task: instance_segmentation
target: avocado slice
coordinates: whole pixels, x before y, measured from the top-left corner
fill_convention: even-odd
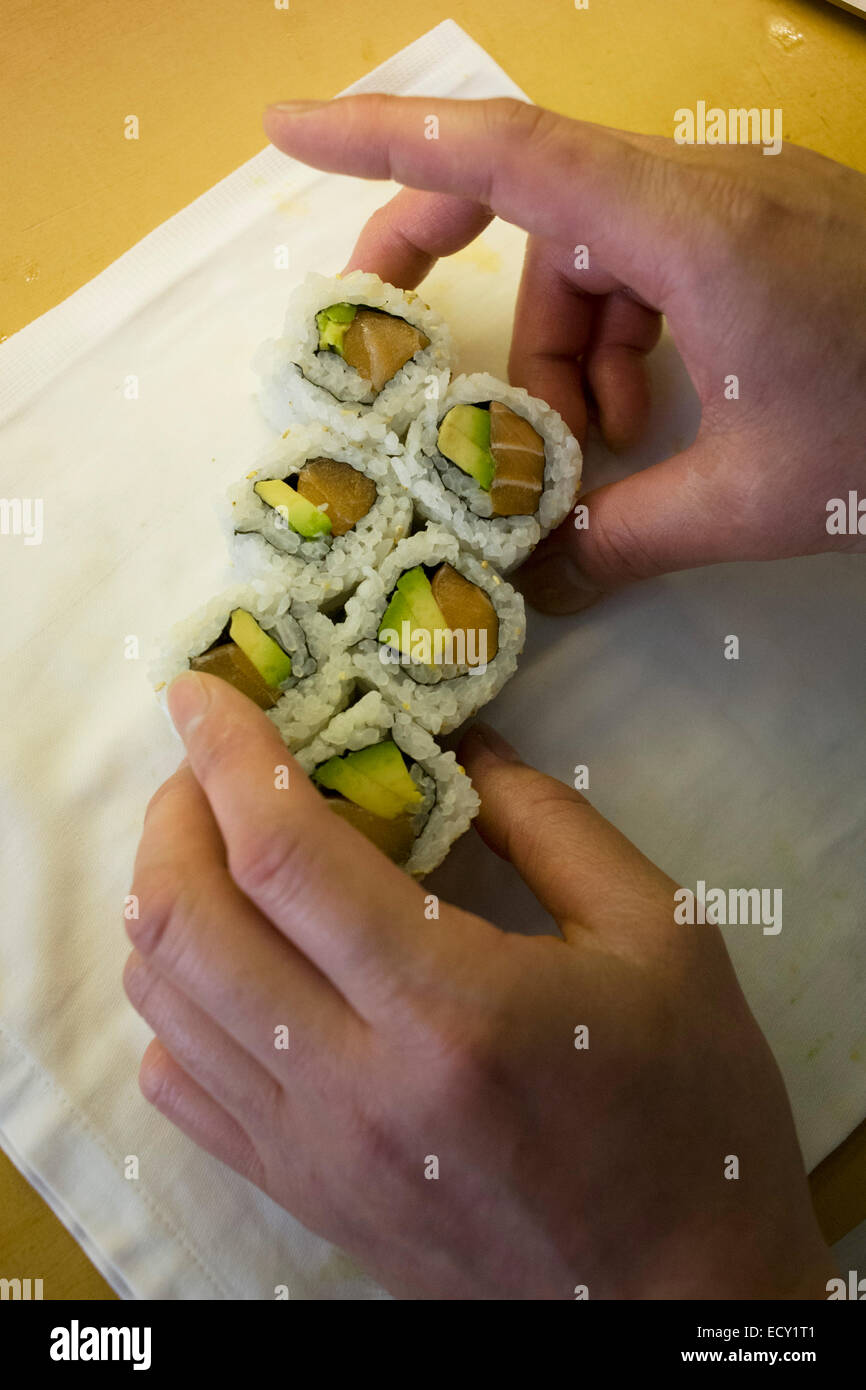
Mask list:
[[[322,535],[330,535],[332,531],[332,523],[329,517],[309,500],[282,480],[266,480],[255,484],[254,491],[266,504],[279,511],[291,528],[306,539],[314,539]]]
[[[388,820],[393,820],[421,801],[422,794],[411,778],[399,749],[391,739],[341,756],[334,756],[313,771],[312,780],[322,787],[339,793],[348,800],[369,811]]]
[[[232,611],[229,627],[229,639],[246,655],[268,686],[277,690],[291,674],[291,660],[287,653],[262,629],[249,612],[239,608]]]
[[[357,306],[349,303],[337,303],[326,308],[316,314],[316,322],[319,333],[318,351],[333,350],[343,356],[343,340],[346,332],[355,317]]]
[[[489,411],[482,407],[466,404],[453,406],[443,418],[438,431],[437,446],[440,453],[477,481],[485,491],[489,491],[494,477],[496,465],[490,449],[491,420]]]
[[[403,573],[397,583],[396,588],[382,618],[378,634],[380,641],[384,641],[384,632],[393,631],[398,634],[397,648],[410,656],[412,635],[416,631],[425,631],[431,634],[438,630],[447,631],[448,625],[444,615],[433,594],[431,583],[421,565]],[[404,630],[404,623],[409,623],[408,629]]]

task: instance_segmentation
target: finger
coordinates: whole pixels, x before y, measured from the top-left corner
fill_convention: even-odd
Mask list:
[[[592,260],[663,308],[668,283],[689,230],[672,194],[686,166],[677,159],[678,146],[669,141],[663,160],[623,133],[567,118],[523,102],[506,99],[475,101],[364,95],[322,103],[281,103],[267,109],[264,129],[279,149],[319,168],[368,178],[393,179],[404,185],[472,199],[533,234],[589,246]],[[426,138],[431,114],[438,120],[438,139]]]
[[[459,753],[481,797],[482,809],[476,824],[486,842],[502,857],[511,862],[570,942],[583,941],[588,933],[629,954],[658,952],[660,939],[673,935],[676,885],[594,809],[580,793],[522,763],[513,749],[486,725],[474,725],[463,739]]]
[[[728,493],[720,499],[718,479],[725,476],[724,443],[707,436],[687,450],[659,464],[590,493],[580,499],[589,511],[586,528],[577,530],[571,517],[541,543],[519,572],[519,586],[530,604],[544,612],[561,614],[575,612],[598,600],[603,594],[660,574],[751,556],[752,540],[739,524],[740,500]]]
[[[188,1074],[248,1133],[264,1132],[275,1114],[280,1082],[216,1023],[170,983],[139,952],[133,951],[126,963],[123,978],[124,989],[133,1007],[160,1038],[167,1049]],[[269,1043],[276,1056],[280,1057],[284,1081],[287,1068],[285,1051],[276,1054],[272,1030]]]
[[[234,1118],[182,1069],[158,1039],[154,1039],[145,1051],[139,1071],[139,1085],[145,1099],[163,1114],[194,1142],[256,1185],[263,1186],[264,1169],[250,1138]]]
[[[492,219],[491,211],[473,200],[403,188],[397,195],[373,214],[364,226],[343,275],[357,269],[375,273],[384,281],[406,289],[414,289],[426,276],[440,257],[452,254],[466,246],[480,234]]]
[[[607,446],[618,451],[636,443],[645,429],[650,409],[650,386],[645,357],[657,344],[661,331],[661,317],[657,312],[638,302],[626,292],[618,290],[597,301],[590,342],[584,361],[584,368],[598,409],[600,426]]]
[[[273,1027],[286,1022],[320,1047],[341,1040],[353,1017],[344,1000],[320,972],[267,922],[229,876],[224,842],[205,795],[188,765],[170,777],[150,802],[135,865],[133,891],[138,901],[138,917],[125,922],[131,941],[159,972],[203,1010],[276,1076],[282,1073],[273,1048]]]
[[[335,985],[362,1015],[388,1019],[395,994],[416,978],[423,980],[441,953],[446,924],[425,922],[423,890],[358,833],[335,815],[285,747],[270,719],[222,679],[186,672],[172,683],[167,696],[171,715],[185,743],[192,768],[207,797],[226,844],[230,873],[243,892]],[[274,776],[281,767],[289,770],[288,778]]]
[[[509,363],[509,380],[547,402],[557,410],[581,442],[585,439],[587,410],[581,386],[581,373],[578,359],[589,344],[593,321],[593,298],[569,281],[562,257],[562,248],[530,236],[527,245],[515,312],[514,327]]]

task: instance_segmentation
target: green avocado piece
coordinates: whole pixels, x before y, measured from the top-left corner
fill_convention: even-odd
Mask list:
[[[422,794],[411,778],[399,749],[393,741],[387,740],[381,743],[340,756],[333,757],[314,770],[311,779],[320,786],[337,792],[352,802],[377,815],[389,820],[394,819],[422,800]]]
[[[267,684],[273,688],[279,688],[291,674],[291,660],[287,653],[263,630],[248,611],[238,608],[230,614],[229,637],[253,664]]]
[[[440,453],[477,481],[483,489],[489,491],[495,472],[495,461],[490,449],[491,420],[489,411],[482,407],[464,404],[453,407],[444,417],[438,431],[437,446]]]
[[[319,336],[318,351],[333,350],[342,355],[343,347],[343,339],[349,325],[354,319],[357,309],[356,305],[345,303],[337,303],[317,313],[316,320]]]
[[[332,523],[326,512],[321,510],[282,480],[266,480],[255,484],[254,491],[268,505],[279,511],[289,526],[306,539],[314,539],[321,535],[332,534]]]
[[[402,574],[382,619],[378,634],[380,642],[385,640],[384,634],[389,631],[396,632],[398,639],[396,647],[410,655],[412,636],[415,631],[426,631],[432,635],[436,630],[448,631],[448,626],[443,613],[434,597],[430,581],[420,565]],[[404,623],[408,623],[410,627],[404,632]]]
[[[387,606],[380,625],[378,636],[380,642],[385,642],[386,638],[385,633],[392,632],[397,634],[398,641],[392,644],[400,651],[404,623],[408,623],[411,638],[412,618],[412,610],[408,601],[404,595],[395,591]]]

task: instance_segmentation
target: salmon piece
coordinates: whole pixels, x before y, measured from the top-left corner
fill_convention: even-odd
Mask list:
[[[497,400],[490,403],[490,449],[497,467],[490,489],[494,515],[503,516],[533,514],[537,508],[543,487],[545,457],[543,440],[528,421]]]
[[[429,346],[429,339],[416,328],[399,317],[359,307],[342,340],[342,357],[349,365],[356,368],[362,377],[370,382],[377,393],[417,352]]]
[[[213,647],[190,660],[190,669],[213,675],[226,681],[252,700],[264,711],[276,706],[280,692],[274,693],[253,663],[234,642],[229,641]]]
[[[411,816],[405,812],[392,819],[386,819],[342,797],[327,798],[327,803],[334,812],[363,834],[396,864],[403,864],[409,857],[415,839]]]
[[[498,653],[499,621],[494,606],[482,589],[465,578],[449,564],[443,563],[434,575],[431,584],[433,595],[450,629],[454,632],[463,632],[467,655],[467,664],[473,666],[491,662]],[[475,655],[471,660],[469,631],[475,632],[471,642]]]
[[[349,464],[319,457],[305,464],[298,476],[296,491],[318,508],[327,503],[326,514],[331,522],[333,536],[345,535],[370,509],[376,500],[377,492],[375,483]]]

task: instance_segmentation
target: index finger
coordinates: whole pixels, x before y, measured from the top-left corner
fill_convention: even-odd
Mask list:
[[[664,307],[659,245],[673,267],[688,231],[671,195],[670,179],[679,177],[678,147],[667,141],[668,159],[656,158],[651,144],[618,131],[567,118],[517,100],[473,101],[362,95],[321,103],[282,103],[269,107],[263,119],[268,136],[279,149],[318,168],[369,178],[392,179],[405,185],[472,200],[535,235],[588,245],[605,269],[655,304]],[[436,121],[436,138],[427,138],[432,116]]]
[[[192,769],[206,796],[225,842],[229,872],[242,891],[333,982],[364,1017],[391,1001],[396,987],[425,976],[439,940],[438,924],[425,922],[423,890],[333,812],[286,748],[272,722],[249,700],[218,677],[186,672],[173,681],[167,696],[171,716],[184,741]]]

